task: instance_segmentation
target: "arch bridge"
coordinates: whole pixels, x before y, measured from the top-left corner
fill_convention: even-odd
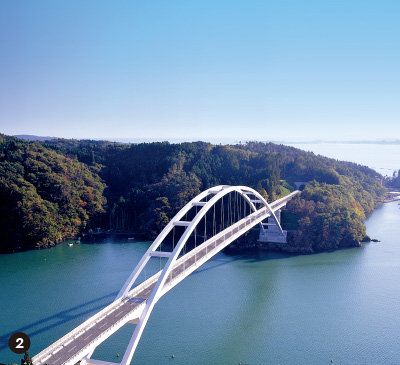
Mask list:
[[[98,346],[127,323],[136,324],[133,334],[120,364],[129,365],[154,306],[161,297],[217,253],[255,226],[260,225],[260,238],[273,224],[274,234],[286,239],[285,234],[275,213],[300,191],[295,191],[289,195],[270,204],[254,189],[244,186],[231,186],[221,185],[206,190],[187,203],[166,226],[151,245],[139,262],[113,302],[32,358],[34,365],[73,365],[80,361],[80,365],[112,365],[116,364],[90,358]],[[160,266],[152,276],[138,283],[146,267],[151,260],[159,260]]]

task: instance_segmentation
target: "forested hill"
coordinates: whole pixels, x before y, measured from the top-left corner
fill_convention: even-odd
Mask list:
[[[0,135],[0,252],[7,252],[37,246],[48,246],[74,236],[86,228],[91,218],[104,212],[105,199],[103,193],[105,186],[95,170],[73,158],[67,157],[45,147],[38,143],[25,142],[16,138]]]
[[[224,146],[201,142],[174,144],[164,143],[122,144],[99,141],[53,140],[40,143],[23,141],[10,137],[2,136],[0,140],[1,196],[7,203],[7,209],[3,206],[1,212],[1,227],[8,227],[8,241],[2,244],[3,252],[17,246],[50,245],[81,230],[85,230],[91,227],[100,227],[117,231],[140,231],[152,239],[183,205],[206,188],[219,184],[236,185],[246,185],[255,188],[270,201],[294,189],[293,183],[299,181],[316,181],[307,187],[305,196],[308,202],[315,199],[315,207],[321,207],[318,194],[312,194],[312,190],[325,191],[331,199],[320,212],[314,208],[314,215],[324,214],[339,217],[343,223],[357,222],[361,224],[365,213],[373,209],[376,202],[381,199],[385,190],[380,183],[381,176],[371,169],[353,163],[336,161],[291,147],[269,143],[250,142],[244,145]],[[47,216],[47,227],[35,227],[32,222]],[[309,206],[299,201],[296,210],[297,217],[303,219],[301,207]],[[366,232],[349,232],[357,241]],[[338,216],[338,206],[342,211]],[[345,224],[340,229],[345,232]],[[13,212],[9,217],[7,211]]]

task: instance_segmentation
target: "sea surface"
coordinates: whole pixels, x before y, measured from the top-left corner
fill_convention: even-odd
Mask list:
[[[400,293],[400,206],[394,202],[380,206],[366,221],[367,233],[382,242],[366,244],[362,247],[310,255],[288,255],[269,253],[249,253],[245,255],[219,254],[169,292],[157,303],[137,349],[133,364],[329,364],[332,358],[335,364],[398,364],[400,351],[400,317],[399,313]],[[0,334],[0,362],[19,362],[19,356],[12,353],[7,346],[9,336],[17,330],[29,334],[32,343],[30,353],[35,354],[112,301],[135,265],[148,247],[150,242],[129,241],[125,238],[107,238],[103,243],[91,244],[80,243],[71,247],[64,243],[48,250],[32,251],[0,256],[1,327]],[[94,358],[117,362],[117,354],[122,354],[134,327],[128,324],[95,351]]]
[[[353,162],[370,167],[378,172],[382,175],[393,176],[393,172],[400,169],[400,144],[374,144],[330,143],[297,143],[295,144],[286,144],[300,149],[340,160]]]
[[[243,256],[228,252],[221,252],[169,292],[156,304],[133,359],[133,364],[294,364],[335,364],[398,364],[400,353],[400,206],[397,201],[379,206],[366,220],[367,234],[382,241],[360,247],[310,255],[290,255],[261,252],[249,252]],[[19,364],[21,356],[12,353],[8,348],[8,340],[11,334],[21,331],[29,335],[31,342],[30,354],[34,355],[88,318],[113,300],[136,264],[149,246],[150,242],[132,241],[123,236],[108,237],[93,244],[83,243],[70,246],[66,242],[50,249],[5,255],[0,255],[0,362]],[[119,362],[135,326],[127,325],[96,349],[93,357],[100,360]],[[376,165],[381,166],[388,158]]]

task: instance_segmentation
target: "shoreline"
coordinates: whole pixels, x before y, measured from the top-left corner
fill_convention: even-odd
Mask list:
[[[383,203],[387,203],[391,202],[398,201],[400,200],[400,191],[392,191],[388,192],[384,200],[383,199]]]
[[[56,243],[51,245],[41,246],[29,246],[24,248],[16,247],[13,251],[5,252],[0,252],[0,255],[6,255],[15,253],[19,253],[34,250],[44,250],[49,249],[70,241],[74,241],[74,243],[78,243],[75,241],[78,241],[90,244],[90,242],[96,240],[96,237],[107,236],[125,236],[129,237],[134,235],[135,239],[141,239],[146,240],[146,237],[142,233],[138,232],[128,231],[124,232],[120,231],[97,231],[95,232],[82,232],[74,236],[61,240]]]
[[[20,250],[16,249],[10,252],[0,252],[0,254],[9,254],[28,251],[31,250],[40,250],[47,249],[51,248],[68,241],[75,241],[81,238],[81,242],[89,243],[96,241],[96,237],[107,236],[133,236],[139,240],[148,240],[148,238],[142,233],[138,231],[122,231],[106,230],[101,229],[97,230],[93,230],[90,232],[82,232],[74,236],[67,238],[56,243],[52,245],[44,246],[33,246],[25,248]],[[400,201],[400,191],[389,191],[385,197],[382,201],[378,202],[378,204],[395,202],[396,201]],[[269,248],[265,251],[275,251],[279,252],[294,253],[291,251],[277,250]],[[312,254],[317,252],[300,252],[296,251],[297,254]],[[366,242],[360,242],[361,245]],[[326,252],[324,250],[318,252]],[[341,248],[336,248],[335,250]],[[329,251],[330,249],[326,250]]]

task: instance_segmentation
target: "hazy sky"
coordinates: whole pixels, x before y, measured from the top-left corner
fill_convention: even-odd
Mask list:
[[[0,0],[0,132],[7,134],[31,134],[71,138],[101,138],[198,139],[221,138],[271,140],[352,139],[400,138],[400,1],[369,0],[266,0],[262,1],[174,0],[145,1],[59,0]]]

